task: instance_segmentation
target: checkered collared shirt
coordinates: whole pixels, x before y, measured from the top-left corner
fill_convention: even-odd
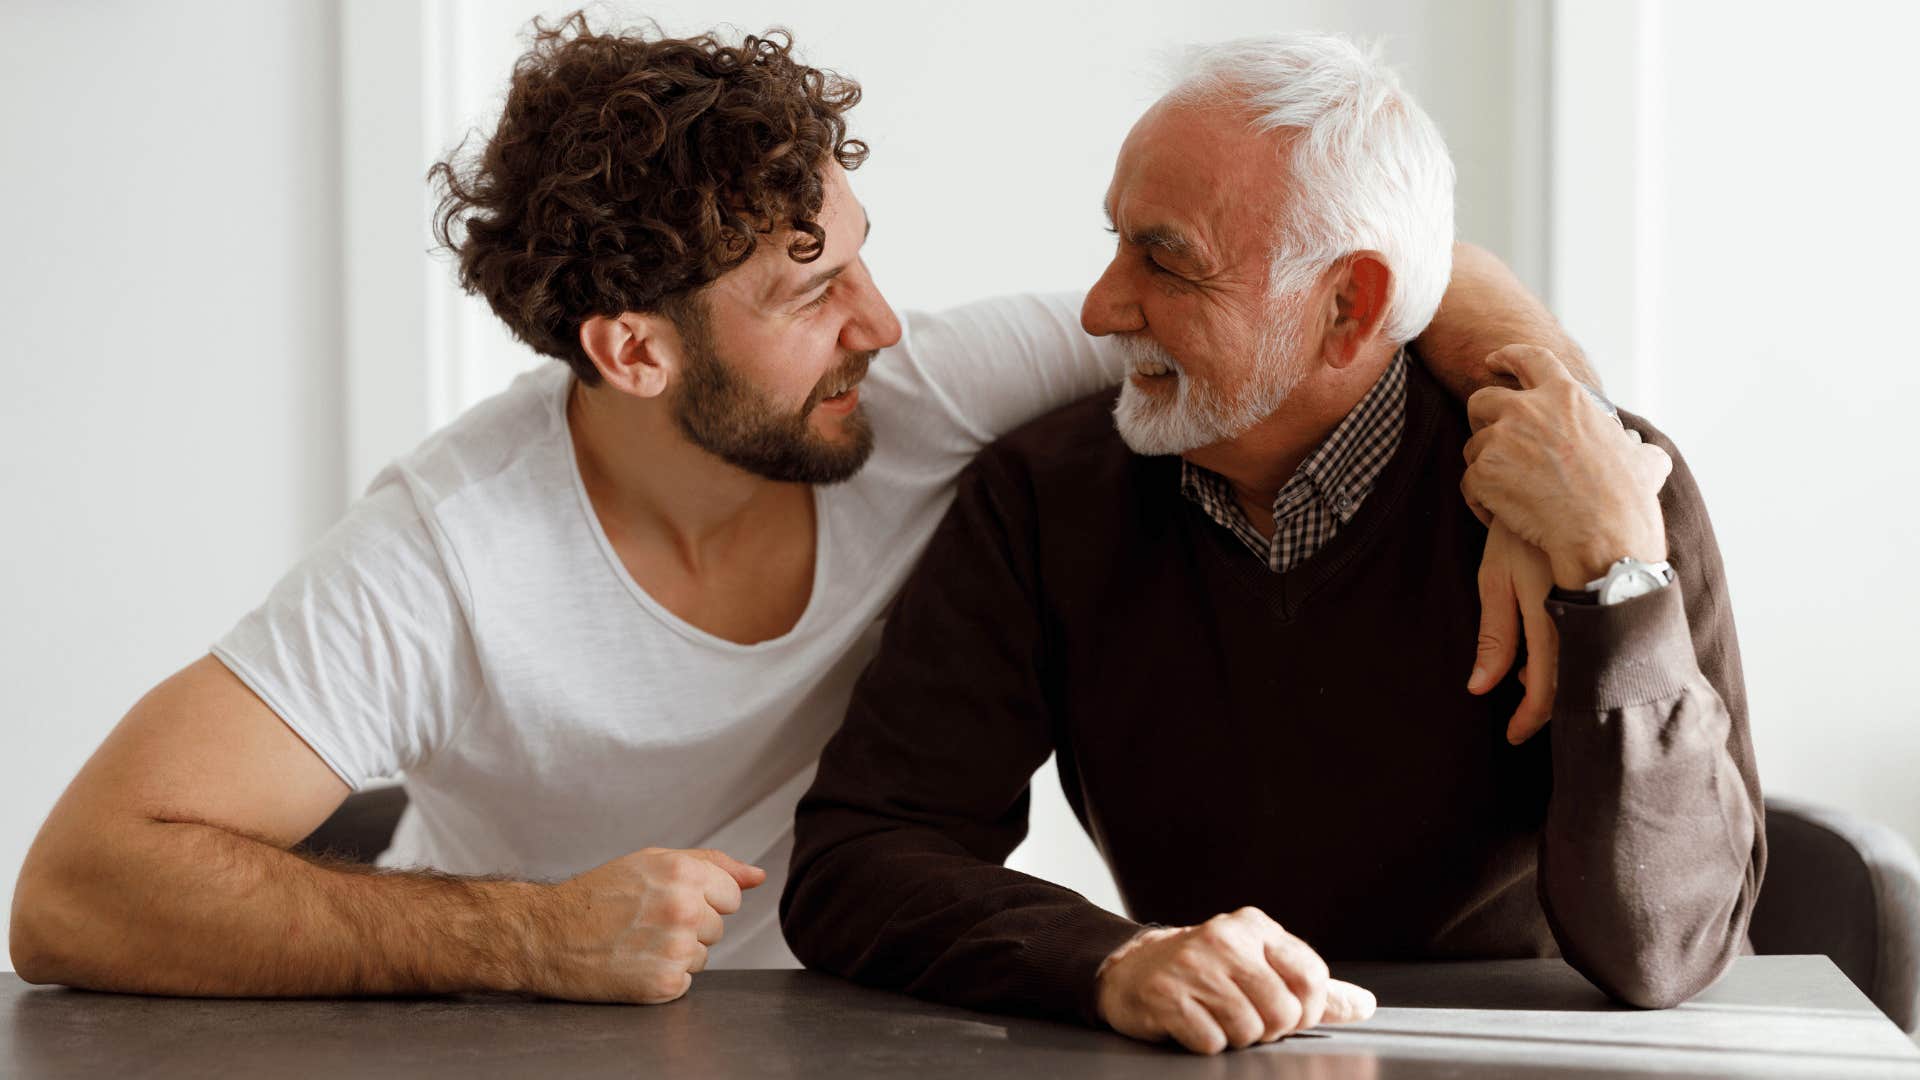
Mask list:
[[[1182,461],[1181,491],[1218,523],[1232,532],[1275,573],[1286,572],[1314,555],[1354,516],[1399,444],[1404,427],[1407,353],[1400,351],[1371,390],[1304,461],[1278,493],[1272,507],[1275,532],[1270,541],[1249,522],[1237,502],[1228,481],[1216,473]]]

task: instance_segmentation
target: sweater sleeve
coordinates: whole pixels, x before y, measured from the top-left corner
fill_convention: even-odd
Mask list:
[[[857,685],[844,725],[824,751],[815,783],[798,806],[794,858],[781,905],[782,928],[795,953],[806,965],[868,984],[968,1008],[1095,1023],[1094,978],[1101,961],[1140,928],[1064,888],[1006,868],[1001,863],[1026,835],[1030,777],[1053,750],[1051,715],[1041,679],[1045,661],[1033,559],[1031,495],[991,449],[962,475],[958,495],[888,619],[879,653]]]
[[[1560,638],[1559,679],[1551,731],[1553,790],[1541,844],[1539,881],[1543,907],[1565,958],[1599,988],[1625,1003],[1662,1009],[1683,1002],[1716,980],[1741,950],[1766,863],[1763,805],[1751,742],[1739,653],[1720,554],[1695,480],[1672,443],[1631,417],[1629,423],[1670,454],[1675,467],[1661,496],[1675,583],[1611,607],[1548,601]]]

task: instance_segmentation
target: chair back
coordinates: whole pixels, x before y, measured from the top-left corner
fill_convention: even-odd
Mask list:
[[[1777,797],[1766,800],[1768,868],[1750,925],[1750,937],[1758,954],[1825,954],[1884,1012],[1909,1034],[1920,1028],[1920,860],[1909,843],[1891,828],[1826,807]]]

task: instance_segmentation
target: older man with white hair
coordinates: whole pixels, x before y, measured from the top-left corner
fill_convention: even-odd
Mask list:
[[[1302,35],[1199,49],[1176,88],[1142,117],[1121,149],[1107,200],[1118,252],[1084,302],[1085,328],[1124,340],[1135,362],[1125,386],[1044,417],[982,453],[893,615],[802,806],[782,924],[808,965],[961,1005],[1085,1021],[1209,1053],[1371,1013],[1368,992],[1332,978],[1323,959],[1563,956],[1612,997],[1646,1007],[1674,1005],[1713,981],[1740,949],[1764,865],[1764,835],[1736,644],[1717,550],[1697,488],[1668,441],[1636,417],[1615,421],[1544,350],[1505,349],[1488,360],[1522,388],[1482,390],[1463,419],[1404,348],[1430,320],[1448,279],[1453,172],[1437,130],[1386,69],[1342,38]],[[1553,699],[1550,725],[1508,723],[1522,683],[1482,669],[1464,689],[1455,673],[1476,651],[1479,552],[1489,542],[1514,553],[1519,591],[1549,611],[1560,659],[1527,679]],[[1025,833],[1029,776],[1054,753],[1068,800],[1111,866],[1132,919],[1001,864]]]

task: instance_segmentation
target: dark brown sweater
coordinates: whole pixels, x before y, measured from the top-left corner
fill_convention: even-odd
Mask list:
[[[1549,728],[1518,749],[1503,734],[1521,690],[1515,679],[1483,699],[1463,690],[1478,635],[1476,572],[1486,534],[1459,496],[1465,420],[1419,365],[1412,366],[1403,442],[1358,514],[1310,561],[1276,576],[1179,493],[1177,459],[1134,456],[1114,432],[1111,393],[1070,406],[989,447],[963,477],[955,503],[901,596],[800,812],[782,923],[793,950],[809,966],[960,1006],[1094,1022],[1094,975],[1101,961],[1139,928],[1070,891],[1000,865],[1025,835],[1030,775],[1054,753],[1067,800],[1106,858],[1134,920],[1184,926],[1248,904],[1262,909],[1331,960],[1563,956],[1604,991],[1629,1004],[1671,1006],[1711,983],[1739,951],[1764,867],[1764,833],[1734,629],[1719,556],[1695,482],[1672,445],[1640,420],[1627,421],[1675,457],[1663,498],[1676,584],[1614,607],[1549,603],[1561,637],[1559,694]]]

